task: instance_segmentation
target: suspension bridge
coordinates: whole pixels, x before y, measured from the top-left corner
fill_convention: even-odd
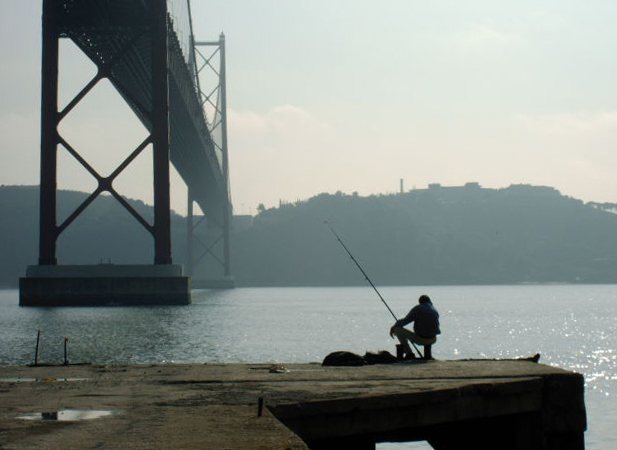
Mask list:
[[[216,41],[197,41],[194,36],[190,0],[43,0],[42,30],[41,163],[39,255],[38,265],[28,267],[26,276],[20,280],[20,305],[141,304],[180,304],[190,302],[190,272],[195,262],[204,258],[192,250],[194,228],[193,203],[198,205],[209,228],[218,230],[213,243],[204,245],[204,249],[221,267],[219,285],[232,287],[229,244],[231,207],[227,142],[225,50],[224,34]],[[76,266],[59,264],[56,253],[59,236],[103,193],[113,196],[153,238],[154,260],[151,265],[106,265]],[[105,79],[111,83],[149,133],[115,170],[108,174],[101,174],[59,130],[59,125],[99,82]],[[131,206],[114,186],[114,181],[147,147],[152,150],[154,217],[150,222]],[[96,181],[96,188],[65,220],[57,222],[58,151],[67,151]],[[58,105],[59,41],[68,38],[97,66],[96,74],[61,110]],[[170,217],[170,163],[174,166],[187,188],[188,205],[187,232],[188,274],[184,273],[181,265],[172,263]],[[200,80],[203,70],[213,71],[217,81],[213,87],[204,88]],[[219,65],[212,63],[216,54]]]

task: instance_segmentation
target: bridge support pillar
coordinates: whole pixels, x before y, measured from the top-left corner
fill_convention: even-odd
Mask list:
[[[154,220],[155,264],[171,264],[170,192],[170,181],[169,168],[170,162],[169,139],[169,94],[168,71],[167,0],[156,0],[151,2],[152,14],[152,96],[152,132],[153,154],[154,188]]]
[[[222,32],[219,39],[220,59],[220,80],[219,84],[221,104],[222,152],[222,161],[225,189],[225,195],[227,200],[224,204],[223,235],[224,273],[225,278],[231,278],[230,235],[232,210],[231,209],[231,204],[229,172],[229,164],[227,134],[227,107],[226,84],[226,67],[225,44],[225,37]]]
[[[41,160],[39,265],[29,267],[25,278],[20,279],[20,304],[36,306],[115,304],[184,304],[190,302],[190,280],[182,274],[182,267],[172,265],[171,248],[169,81],[169,38],[167,0],[151,0],[137,19],[131,18],[140,31],[130,30],[120,39],[121,45],[113,55],[103,58],[96,53],[88,55],[99,69],[97,74],[60,112],[58,106],[59,43],[60,37],[78,38],[70,32],[72,26],[82,26],[78,19],[85,10],[80,10],[80,5],[68,5],[60,0],[43,0],[41,132]],[[102,192],[109,192],[154,237],[154,265],[133,266],[57,266],[56,250],[58,237]],[[103,176],[80,155],[59,132],[59,124],[102,78],[108,78],[133,106],[150,130],[150,135],[108,176]],[[58,226],[57,221],[57,152],[61,145],[98,181],[98,186],[83,203]],[[148,145],[152,144],[153,164],[154,220],[152,224],[142,217],[114,188],[113,181]],[[135,50],[137,41],[149,46],[151,59],[150,74],[140,77],[150,82],[150,96],[139,97],[120,83],[114,70],[128,53]]]
[[[57,227],[56,222],[57,156],[58,95],[59,45],[54,9],[53,0],[43,0],[42,60],[41,127],[40,204],[39,255],[39,265],[53,265],[57,264],[56,253]]]
[[[185,267],[187,275],[193,277],[194,256],[194,201],[189,188],[187,195],[187,206],[186,229],[186,260]]]

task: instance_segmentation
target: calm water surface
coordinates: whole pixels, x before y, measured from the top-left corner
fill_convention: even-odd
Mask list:
[[[179,307],[41,308],[19,308],[17,290],[0,290],[0,365],[20,365],[32,363],[37,330],[42,329],[41,361],[62,362],[64,337],[69,337],[69,357],[72,362],[116,363],[195,362],[319,362],[331,351],[348,350],[362,354],[366,351],[386,349],[394,353],[394,341],[387,335],[393,319],[370,287],[351,288],[252,288],[223,291],[194,291],[192,305]],[[587,449],[617,449],[617,438],[614,428],[617,418],[617,285],[543,286],[385,287],[379,289],[397,316],[403,317],[421,294],[429,294],[440,312],[443,333],[432,351],[437,359],[485,358],[509,358],[542,353],[541,362],[585,374],[589,429],[586,435]],[[380,444],[378,449],[431,448],[423,444]]]

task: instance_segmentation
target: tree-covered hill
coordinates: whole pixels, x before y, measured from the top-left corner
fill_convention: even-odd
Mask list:
[[[476,183],[460,187],[433,186],[400,194],[365,197],[341,194],[320,194],[308,200],[260,211],[250,226],[239,227],[232,233],[232,271],[238,286],[285,286],[358,285],[366,282],[324,222],[328,220],[372,279],[378,285],[475,284],[557,282],[588,283],[617,283],[617,215],[604,204],[582,202],[562,195],[553,188],[517,184],[504,189],[482,189]],[[112,197],[99,197],[61,238],[57,249],[60,264],[96,264],[101,262],[148,264],[152,262],[152,238]],[[38,252],[38,187],[1,186],[0,191],[0,286],[15,286],[29,264],[36,264]],[[172,220],[174,263],[184,263],[185,219],[174,214]],[[86,198],[85,193],[61,191],[59,195],[59,221]],[[132,206],[149,219],[153,209],[139,201],[131,201]]]
[[[329,221],[375,283],[383,285],[432,284],[477,284],[543,282],[617,282],[617,215],[562,195],[553,188],[517,185],[504,189],[482,189],[475,183],[452,188],[435,185],[428,189],[393,195],[363,197],[338,194],[334,195],[322,194],[308,200],[265,211],[257,216],[253,227],[235,237],[235,262],[238,281],[252,285],[343,285],[363,283],[363,278],[323,221]]]

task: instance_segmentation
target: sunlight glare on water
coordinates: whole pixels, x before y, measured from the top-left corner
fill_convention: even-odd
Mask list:
[[[330,351],[347,350],[362,354],[383,349],[395,353],[395,343],[387,334],[394,319],[369,286],[343,288],[248,288],[223,291],[194,291],[192,305],[175,307],[24,308],[18,306],[18,291],[12,290],[0,291],[0,365],[24,365],[32,362],[37,330],[42,330],[40,361],[62,362],[64,336],[69,337],[69,358],[71,362],[115,363],[206,362],[269,362],[284,363],[321,361]],[[422,294],[430,295],[441,315],[442,334],[432,352],[437,359],[504,358],[527,357],[540,352],[540,362],[580,372],[585,376],[589,429],[586,435],[587,449],[617,449],[613,429],[616,418],[615,398],[617,391],[617,286],[547,285],[531,286],[379,287],[380,291],[397,316],[402,318]],[[402,444],[380,444],[379,449],[420,448]]]

